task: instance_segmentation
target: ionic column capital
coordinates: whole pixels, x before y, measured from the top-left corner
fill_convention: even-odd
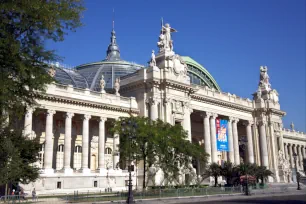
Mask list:
[[[99,122],[103,122],[107,121],[107,117],[100,116],[102,117],[99,118]]]
[[[251,126],[255,123],[252,121],[251,121],[247,120],[249,121],[244,121],[243,124],[245,126]]]
[[[28,114],[32,114],[35,110],[35,108],[31,107],[27,107],[26,110],[27,115]]]
[[[74,113],[68,112],[66,114],[66,118],[69,119],[71,119],[74,115]]]
[[[218,116],[218,114],[214,113],[210,116],[213,117],[211,118],[215,120]]]
[[[238,123],[239,121],[239,119],[235,117],[232,118],[233,122],[234,123]]]
[[[205,113],[201,113],[201,116],[204,118],[208,118],[209,119],[212,115],[212,113],[210,112],[203,112]]]
[[[83,120],[89,120],[91,117],[91,115],[84,114],[86,115],[83,116]]]
[[[47,110],[47,114],[48,116],[52,116],[57,112],[54,110],[49,110],[51,109]]]
[[[230,116],[229,115],[228,120],[230,123],[234,121],[236,119],[234,117]]]

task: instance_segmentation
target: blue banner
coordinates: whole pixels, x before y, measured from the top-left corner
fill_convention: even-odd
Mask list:
[[[217,119],[216,122],[216,128],[217,146],[217,150],[220,151],[224,151],[228,152],[229,151],[228,140],[228,122],[227,120],[223,120]]]

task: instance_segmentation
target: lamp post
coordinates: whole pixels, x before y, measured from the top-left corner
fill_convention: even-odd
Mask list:
[[[293,155],[295,163],[296,175],[297,184],[298,184],[297,190],[301,190],[299,182],[300,176],[300,175],[297,168],[297,155],[295,152]]]
[[[126,203],[131,204],[131,203],[135,203],[133,196],[132,183],[132,179],[131,174],[132,170],[131,159],[131,147],[132,141],[136,136],[135,137],[137,126],[137,125],[135,122],[128,119],[127,121],[122,121],[121,126],[123,135],[128,137],[129,141],[129,162],[128,171],[129,171],[128,196]]]

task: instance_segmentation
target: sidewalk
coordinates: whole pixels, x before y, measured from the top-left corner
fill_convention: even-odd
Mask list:
[[[242,193],[238,193],[230,195],[226,194],[213,195],[203,196],[185,197],[173,198],[151,199],[136,200],[136,203],[151,204],[161,204],[165,203],[169,204],[184,203],[192,203],[208,201],[215,201],[239,199],[254,198],[267,197],[271,197],[289,195],[306,195],[306,189],[301,189],[303,190],[297,191],[295,187],[295,189],[290,189],[289,191],[285,192],[275,192],[268,190],[267,189],[264,193],[258,194],[258,192],[255,193],[257,194],[252,194],[251,196],[247,196]],[[126,202],[125,200],[121,200],[123,201],[105,202],[97,202],[92,204],[96,204],[101,203],[106,204],[116,204],[114,203],[122,204]]]

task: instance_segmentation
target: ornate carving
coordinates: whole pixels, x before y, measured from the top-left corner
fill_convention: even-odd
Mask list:
[[[119,92],[120,88],[120,78],[116,78],[114,85],[115,93],[117,96],[120,96]]]
[[[107,121],[107,117],[100,117],[99,120],[100,122],[104,122]]]
[[[93,136],[91,142],[91,148],[94,150],[98,149],[98,145],[99,137],[97,136]]]
[[[172,101],[172,99],[170,98],[164,98],[164,103],[166,104],[170,104]]]

